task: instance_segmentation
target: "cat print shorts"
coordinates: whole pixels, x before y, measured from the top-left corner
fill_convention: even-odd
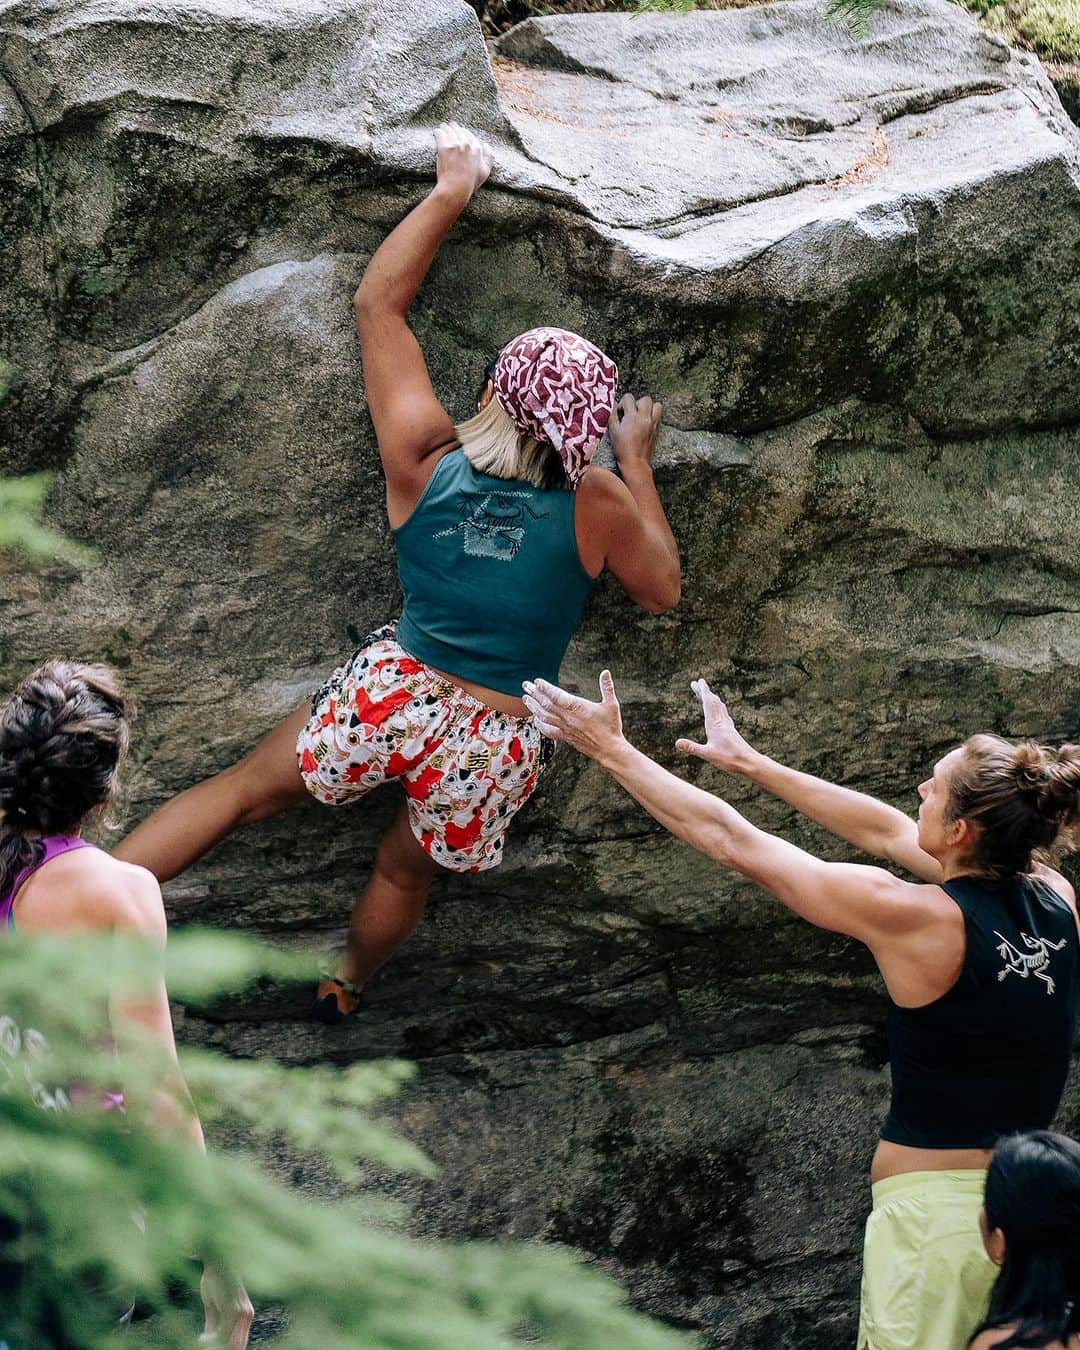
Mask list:
[[[555,746],[541,734],[532,718],[501,714],[408,654],[396,641],[393,624],[371,634],[345,665],[337,669],[312,698],[312,717],[300,734],[296,748],[300,770],[310,794],[328,806],[356,802],[384,782],[400,780],[407,796],[410,825],[415,838],[435,861],[451,871],[481,872],[499,864],[508,823],[531,796]]]

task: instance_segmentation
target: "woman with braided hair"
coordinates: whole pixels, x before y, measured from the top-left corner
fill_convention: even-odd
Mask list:
[[[25,679],[0,712],[0,940],[10,933],[55,934],[85,932],[129,934],[164,949],[166,922],[159,884],[146,870],[113,858],[83,838],[83,830],[111,801],[129,737],[123,696],[115,673],[103,666],[52,659]],[[246,1346],[254,1311],[241,1284],[206,1265],[202,1286],[208,1343],[239,1350]],[[134,1004],[118,1003],[109,1010],[118,1044],[129,1029],[152,1036],[175,1065],[176,1051],[168,996],[161,978],[152,997]],[[176,1065],[176,1083],[162,1087],[162,1102],[145,1104],[155,1117],[176,1115],[167,1106],[178,1090],[185,1094],[182,1117],[192,1144],[205,1149],[201,1126]],[[113,1094],[108,1105],[123,1106],[123,1098]],[[45,1106],[63,1105],[53,1093]],[[117,1066],[122,1080],[122,1056]]]
[[[242,761],[166,803],[120,844],[116,856],[145,865],[161,882],[178,874],[237,826],[262,820],[313,796],[325,805],[351,804],[390,779],[401,782],[406,797],[378,848],[373,874],[354,909],[344,961],[318,988],[314,1015],[331,1023],[355,1011],[359,990],[418,924],[435,871],[478,872],[498,865],[508,824],[534,791],[550,750],[521,700],[521,680],[541,673],[554,681],[594,580],[607,567],[631,597],[654,614],[674,606],[681,590],[678,551],[653,482],[651,459],[662,405],[627,395],[615,409],[617,371],[611,359],[584,338],[556,327],[534,328],[505,344],[489,366],[473,418],[456,426],[435,395],[421,351],[407,323],[407,313],[441,243],[491,169],[491,153],[471,134],[452,124],[437,132],[437,182],[432,192],[397,226],[372,257],[354,299],[367,399],[381,457],[404,602],[399,621],[373,632],[306,704],[277,727]],[[605,430],[609,430],[620,473],[589,464]]]
[[[1043,859],[1072,845],[1070,832],[1080,821],[1080,746],[1050,747],[977,734],[941,758],[919,788],[918,822],[883,802],[783,766],[756,751],[739,735],[724,704],[702,680],[692,686],[704,706],[706,741],[679,740],[677,748],[751,779],[830,831],[922,879],[912,884],[880,868],[824,861],[751,824],[727,803],[664,770],[626,741],[611,675],[603,672],[599,704],[576,697],[544,681],[526,683],[526,702],[544,734],[569,742],[601,763],[661,824],[724,867],[750,877],[808,923],[860,939],[875,958],[890,998],[889,1037],[893,1098],[872,1163],[873,1208],[865,1234],[859,1350],[964,1350],[985,1311],[995,1271],[980,1242],[978,1217],[990,1152],[1002,1134],[1048,1128],[1061,1099],[1074,1046],[1080,998],[1080,939],[1074,887]]]

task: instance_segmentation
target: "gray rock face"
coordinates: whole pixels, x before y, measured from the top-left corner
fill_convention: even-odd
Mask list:
[[[124,810],[127,821],[244,751],[399,601],[348,301],[371,250],[431,180],[433,124],[450,116],[494,141],[498,169],[441,254],[414,316],[440,395],[461,416],[491,350],[540,320],[583,330],[618,357],[625,381],[666,401],[657,479],[683,546],[685,599],[673,614],[651,619],[603,583],[563,671],[585,690],[610,662],[634,739],[669,763],[675,737],[696,727],[688,681],[703,673],[725,690],[745,732],[774,755],[910,807],[932,759],[973,730],[1074,740],[1079,712],[1080,140],[1036,62],[1004,47],[945,0],[904,0],[854,42],[805,0],[724,14],[531,21],[501,40],[491,69],[472,10],[457,0],[91,0],[0,5],[1,471],[58,467],[52,521],[101,548],[97,567],[33,573],[0,561],[0,675],[4,686],[52,651],[107,658],[127,671],[141,709]],[[183,1027],[189,1038],[300,1061],[402,1053],[423,1067],[397,1114],[444,1167],[440,1181],[403,1187],[428,1233],[540,1236],[579,1245],[630,1283],[643,1306],[703,1331],[713,1345],[835,1347],[853,1339],[866,1165],[887,1096],[880,987],[862,950],[790,919],[773,901],[664,836],[595,768],[562,751],[495,873],[440,884],[421,931],[372,988],[364,1016],[330,1034],[309,1024],[301,996],[272,991]],[[168,891],[173,918],[240,925],[309,944],[338,936],[393,803],[386,794],[350,815],[313,807],[234,837]],[[693,763],[681,767],[770,827],[833,857],[844,851],[777,805]],[[1080,1130],[1076,1087],[1061,1122]]]

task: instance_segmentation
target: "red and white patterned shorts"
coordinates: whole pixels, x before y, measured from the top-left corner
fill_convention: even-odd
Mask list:
[[[408,654],[396,641],[393,624],[371,634],[346,664],[336,670],[312,698],[312,717],[298,737],[297,753],[301,774],[311,795],[328,806],[353,803],[386,781],[400,780],[407,795],[410,826],[419,843],[436,862],[453,871],[480,872],[500,863],[507,824],[532,794],[555,747],[530,718],[499,713]]]

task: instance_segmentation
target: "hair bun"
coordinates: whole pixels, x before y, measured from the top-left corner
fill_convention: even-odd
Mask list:
[[[1014,770],[1017,786],[1021,793],[1034,797],[1034,805],[1041,814],[1065,826],[1070,825],[1080,816],[1080,747],[1067,745],[1057,751],[1026,740],[1015,748]]]
[[[1032,741],[1023,741],[1015,749],[1013,768],[1017,788],[1024,793],[1043,793],[1051,775],[1051,767],[1048,753],[1045,748]]]
[[[1071,828],[1080,820],[1080,746],[1070,744],[1062,746],[1053,759],[1047,765],[1047,780],[1044,786],[1046,806],[1061,822],[1063,826]]]

